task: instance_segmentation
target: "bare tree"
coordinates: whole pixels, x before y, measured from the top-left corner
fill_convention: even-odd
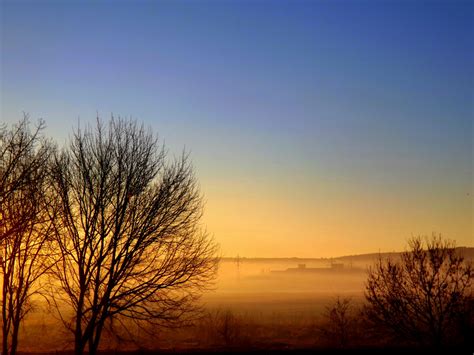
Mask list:
[[[55,225],[56,240],[61,256],[54,270],[58,289],[53,299],[65,324],[74,333],[76,354],[82,354],[87,344],[91,355],[97,351],[104,326],[109,320],[119,321],[128,318],[136,321],[163,322],[179,321],[194,308],[194,301],[214,276],[217,264],[215,243],[201,230],[199,222],[202,212],[202,201],[188,156],[184,155],[169,163],[164,148],[159,146],[156,137],[134,121],[112,118],[106,126],[98,118],[96,127],[76,130],[67,149],[57,156],[53,171],[54,188],[60,208]],[[70,322],[62,308],[65,302],[75,312]]]
[[[453,341],[459,334],[460,326],[465,323],[465,315],[473,313],[466,312],[473,299],[472,288],[473,271],[471,263],[466,262],[456,251],[453,242],[444,240],[440,237],[434,236],[430,239],[412,238],[409,242],[410,251],[402,253],[400,261],[384,260],[380,259],[374,268],[370,269],[366,286],[366,297],[368,304],[366,311],[368,317],[377,328],[384,330],[396,338],[427,345],[437,346],[446,344],[448,340]]]
[[[332,343],[341,348],[346,348],[350,343],[355,333],[355,328],[356,324],[354,304],[352,299],[347,297],[341,298],[339,295],[333,303],[325,308],[324,317],[325,321],[320,330],[323,335]]]
[[[234,345],[237,343],[241,335],[241,331],[242,323],[240,319],[230,310],[217,310],[215,317],[215,324],[218,335],[221,337],[227,347]]]
[[[21,322],[30,310],[32,296],[40,290],[38,280],[47,270],[47,257],[50,246],[49,234],[50,220],[45,208],[45,192],[47,188],[47,174],[48,164],[52,151],[52,146],[40,135],[45,125],[42,120],[31,132],[28,117],[26,116],[17,125],[13,125],[9,130],[5,125],[0,134],[0,269],[2,278],[1,299],[2,333],[2,354],[15,354],[17,350],[19,329]]]

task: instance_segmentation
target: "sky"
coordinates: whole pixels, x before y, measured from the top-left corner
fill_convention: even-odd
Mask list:
[[[45,118],[47,134],[64,143],[74,126],[114,115],[135,118],[156,131],[172,153],[178,155],[184,148],[190,152],[205,201],[203,225],[219,244],[223,256],[300,257],[324,257],[371,252],[402,250],[411,236],[439,233],[462,246],[474,246],[473,217],[474,3],[469,1],[418,1],[414,0],[256,1],[4,1],[0,2],[1,30],[0,122],[15,123],[26,111],[32,119]]]

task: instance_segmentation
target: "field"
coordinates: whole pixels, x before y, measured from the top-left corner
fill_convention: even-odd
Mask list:
[[[331,270],[329,261],[318,259],[309,260],[283,259],[260,260],[242,259],[237,262],[233,259],[223,259],[220,263],[218,275],[212,290],[205,293],[201,299],[203,310],[199,318],[189,325],[178,328],[162,328],[150,330],[148,334],[137,328],[131,327],[133,341],[124,340],[131,337],[123,333],[123,339],[104,333],[103,349],[136,349],[138,342],[141,348],[173,350],[183,349],[236,348],[272,348],[277,349],[310,347],[318,343],[318,328],[323,319],[325,308],[334,301],[337,296],[352,297],[355,306],[362,301],[366,270],[360,264],[349,266],[342,270]],[[72,344],[71,334],[61,326],[59,319],[47,311],[44,304],[36,301],[36,308],[27,319],[21,335],[21,351],[61,351],[69,349]],[[290,268],[296,268],[300,263],[305,263],[306,271],[285,271]]]
[[[346,347],[356,349],[386,346],[378,339],[368,339],[363,329],[357,326],[359,310],[364,301],[364,287],[367,276],[367,270],[377,258],[376,254],[365,257],[347,257],[336,260],[326,259],[243,259],[223,258],[220,263],[218,274],[212,289],[204,294],[200,301],[202,310],[193,321],[178,327],[149,327],[144,329],[128,323],[126,332],[116,323],[113,331],[106,331],[103,336],[101,349],[111,351],[150,351],[159,349],[166,352],[227,351],[280,351],[304,349],[335,349],[339,347],[338,340],[328,336],[328,309],[338,298],[351,300],[350,316],[356,321],[350,330],[352,336]],[[34,352],[68,351],[73,347],[72,335],[45,305],[38,301],[26,321],[21,333],[20,352]],[[471,255],[465,255],[471,260]]]

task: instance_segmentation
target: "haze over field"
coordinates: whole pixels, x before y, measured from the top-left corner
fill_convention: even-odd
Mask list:
[[[231,295],[248,299],[252,297],[251,293],[270,295],[289,294],[296,299],[304,295],[324,295],[334,297],[339,295],[362,296],[365,290],[365,284],[367,277],[367,271],[375,265],[379,258],[395,260],[400,260],[400,252],[378,254],[380,253],[375,253],[358,255],[342,256],[331,258],[314,258],[310,259],[298,258],[245,258],[239,257],[222,259],[219,264],[219,270],[214,292],[210,292],[208,296],[214,299],[227,295]],[[456,252],[465,257],[467,261],[474,262],[474,248],[458,248]]]

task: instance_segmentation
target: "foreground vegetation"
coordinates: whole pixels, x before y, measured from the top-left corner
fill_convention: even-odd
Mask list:
[[[106,125],[98,118],[95,127],[76,128],[67,146],[61,149],[43,135],[44,121],[32,128],[26,117],[16,125],[0,127],[0,248],[2,339],[2,353],[14,355],[17,351],[19,331],[35,295],[40,295],[47,300],[65,328],[73,334],[75,354],[96,353],[105,329],[128,319],[136,323],[178,324],[192,313],[196,299],[216,274],[216,245],[200,227],[199,223],[202,212],[202,200],[191,165],[186,154],[174,160],[168,159],[166,151],[154,134],[135,121],[112,117]]]

